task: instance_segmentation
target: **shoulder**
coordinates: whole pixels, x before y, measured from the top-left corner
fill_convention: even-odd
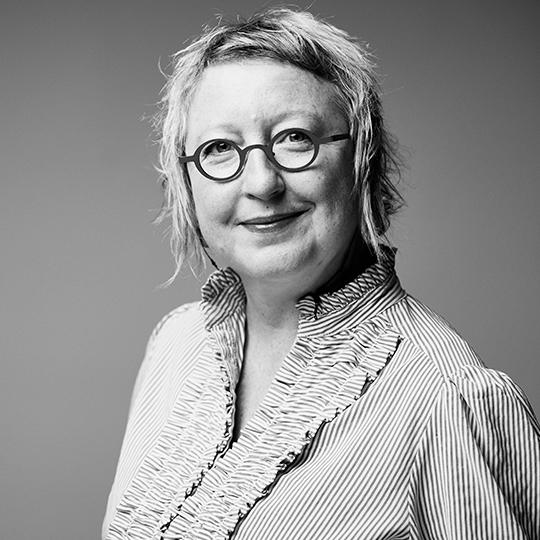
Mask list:
[[[525,478],[531,475],[530,482],[523,484],[520,489],[535,485],[536,496],[540,495],[540,477],[538,469],[540,462],[540,426],[533,410],[521,388],[505,373],[479,366],[463,366],[448,377],[442,387],[423,434],[423,441],[418,455],[422,462],[433,454],[438,454],[437,462],[455,471],[469,469],[469,476],[487,475],[501,485],[506,485],[510,478],[505,478],[510,470],[517,471],[518,476]]]
[[[180,306],[167,313],[155,326],[149,338],[144,361],[155,362],[157,356],[172,356],[182,350],[188,348],[199,341],[204,338],[204,321],[199,302],[192,302]]]
[[[441,397],[448,392],[457,394],[472,401],[491,396],[494,399],[503,397],[526,402],[523,392],[507,374],[486,367],[470,345],[446,320],[414,297],[407,295],[399,302],[390,308],[386,314],[391,324],[392,330],[401,336],[401,355],[397,355],[396,359],[401,359],[399,371],[406,367],[411,370],[413,363],[419,373],[428,374],[433,383],[432,388]]]
[[[495,414],[502,407],[502,403],[511,403],[523,408],[527,415],[534,418],[534,414],[521,389],[504,373],[486,367],[469,344],[445,319],[411,296],[406,296],[386,311],[385,316],[389,322],[392,333],[399,336],[399,345],[387,369],[388,375],[399,381],[406,380],[409,389],[418,391],[431,403],[431,407],[450,406],[460,410],[462,404],[471,409],[479,407],[492,410]],[[433,409],[428,407],[425,412],[429,415],[428,411]]]
[[[423,397],[425,421],[440,425],[445,423],[457,426],[459,422],[470,427],[470,418],[475,418],[486,428],[507,421],[510,414],[516,415],[505,428],[511,428],[510,424],[519,417],[530,426],[532,433],[539,433],[538,423],[529,402],[520,387],[505,373],[487,368],[471,347],[447,321],[422,303],[410,296],[406,296],[384,313],[390,324],[391,331],[400,337],[399,346],[388,367],[388,378],[392,377],[397,381],[405,381],[410,392],[419,392]]]
[[[484,367],[467,365],[458,369],[448,377],[444,386],[438,406],[439,414],[433,415],[440,420],[445,418],[453,424],[458,421],[479,433],[483,430],[496,432],[500,437],[503,433],[511,434],[516,443],[527,431],[536,438],[537,447],[540,442],[540,426],[533,410],[523,390],[505,373]]]
[[[155,326],[148,341],[145,355],[139,370],[132,397],[132,406],[145,387],[157,385],[162,389],[176,382],[185,379],[205,342],[205,335],[204,322],[199,303],[193,302],[177,307],[165,315]]]
[[[486,531],[482,538],[537,538],[540,531],[539,497],[540,493],[540,426],[523,392],[506,374],[480,366],[463,365],[445,379],[415,449],[415,457],[410,479],[410,487],[415,503],[411,513],[411,524],[429,532],[428,537],[443,537],[445,531],[455,530],[460,538],[478,538],[478,530]]]
[[[104,524],[105,530],[121,497],[145,456],[153,446],[169,417],[172,407],[178,396],[198,357],[200,348],[204,342],[204,326],[198,303],[189,303],[174,309],[161,318],[154,328],[150,336],[142,363],[139,369],[132,395],[129,411],[129,415],[115,478],[109,497],[108,508]]]
[[[446,378],[443,393],[442,400],[459,402],[459,408],[471,411],[478,411],[482,409],[493,413],[494,418],[507,419],[508,415],[503,413],[505,408],[507,414],[509,407],[521,409],[531,418],[538,429],[537,422],[533,411],[523,391],[506,373],[482,366],[464,365],[457,369]]]
[[[411,353],[423,362],[429,363],[439,374],[445,380],[458,370],[467,366],[483,367],[483,363],[465,339],[442,317],[434,312],[421,302],[408,295],[389,309],[386,315],[390,321],[394,330],[398,332],[403,341],[403,345],[407,345]]]
[[[192,302],[180,306],[174,309],[161,318],[154,328],[151,334],[148,342],[147,351],[159,344],[165,339],[172,334],[176,334],[186,331],[195,330],[202,325],[202,317],[199,302]]]

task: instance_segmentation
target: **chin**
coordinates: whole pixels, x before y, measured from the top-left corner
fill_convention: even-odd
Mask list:
[[[283,287],[297,289],[298,295],[303,295],[317,287],[321,283],[329,279],[326,275],[336,256],[325,257],[316,246],[306,244],[295,250],[287,249],[282,250],[278,249],[267,250],[257,253],[257,250],[252,250],[243,257],[230,262],[229,265],[237,272],[244,282],[251,280],[261,283],[268,282],[281,282]]]
[[[275,246],[270,249],[251,249],[243,253],[242,256],[230,261],[228,265],[232,267],[241,277],[262,280],[271,280],[282,279],[300,274],[311,269],[314,261],[314,250],[307,248],[299,249],[277,249]]]

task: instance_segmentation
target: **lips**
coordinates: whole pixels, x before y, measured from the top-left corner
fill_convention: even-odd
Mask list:
[[[266,216],[260,216],[246,220],[241,221],[239,225],[268,225],[297,217],[301,215],[306,211],[303,210],[301,211],[273,214]]]
[[[268,234],[285,234],[297,221],[302,216],[308,211],[306,210],[302,210],[300,211],[278,213],[262,216],[258,216],[245,220],[239,222],[240,225],[252,233],[263,234],[266,236]]]

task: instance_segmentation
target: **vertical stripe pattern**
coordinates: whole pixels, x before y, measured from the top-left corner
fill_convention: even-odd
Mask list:
[[[389,255],[336,293],[305,297],[298,302],[299,322],[298,336],[257,411],[236,442],[231,444],[236,384],[241,370],[245,323],[245,298],[240,279],[230,268],[216,272],[202,290],[202,303],[185,305],[168,315],[153,331],[134,391],[127,428],[103,526],[104,539],[336,539],[472,539],[540,539],[540,427],[522,391],[505,374],[485,368],[468,345],[445,321],[403,291],[393,269],[393,258]]]

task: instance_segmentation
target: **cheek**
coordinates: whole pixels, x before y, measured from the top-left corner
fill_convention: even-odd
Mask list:
[[[336,175],[320,184],[321,188],[317,195],[321,212],[321,220],[318,221],[322,229],[319,233],[331,236],[330,237],[335,241],[339,243],[340,237],[344,239],[349,238],[350,234],[359,224],[357,197],[353,193],[353,180],[350,174],[345,171],[336,171]]]
[[[193,186],[193,196],[196,216],[202,233],[214,233],[219,226],[227,223],[229,215],[226,190],[223,185],[215,184],[210,184],[202,179],[197,179]]]
[[[353,188],[354,182],[351,171],[344,167],[333,170],[333,174],[321,178],[318,184],[320,186],[316,196],[326,210],[332,213],[332,221],[338,220],[346,214],[350,217],[351,213],[356,207],[356,199]]]

